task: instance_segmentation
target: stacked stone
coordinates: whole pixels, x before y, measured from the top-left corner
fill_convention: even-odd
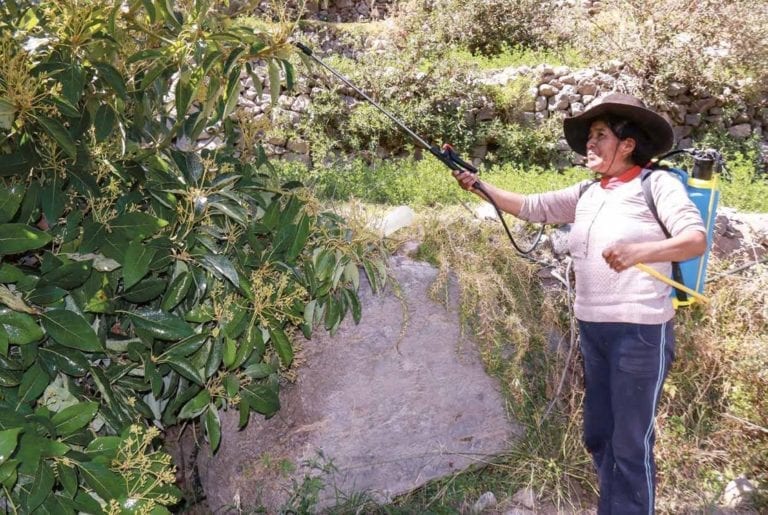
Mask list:
[[[505,69],[477,81],[485,84],[502,86],[521,78],[532,81],[528,99],[522,106],[522,119],[534,125],[552,117],[564,117],[580,114],[597,98],[611,91],[636,92],[640,90],[638,79],[626,72],[621,62],[612,62],[603,69],[573,69],[543,65]],[[310,118],[312,98],[327,89],[318,79],[302,77],[291,92],[282,92],[274,106],[269,93],[269,82],[264,73],[257,73],[256,77],[244,76],[238,104],[240,111],[257,123],[262,120],[272,129],[265,133],[265,150],[271,159],[291,161],[312,165],[310,144],[297,131],[300,121]],[[692,134],[698,129],[716,128],[727,131],[730,136],[736,139],[759,137],[763,143],[764,155],[768,155],[768,102],[764,100],[758,104],[725,108],[723,99],[712,96],[697,96],[680,83],[670,83],[667,92],[668,103],[656,108],[672,122],[678,148],[690,148],[693,144]],[[482,97],[468,114],[467,125],[474,126],[488,122],[499,116],[491,98]],[[201,135],[197,148],[213,148],[222,143],[217,135],[217,128],[213,127]],[[349,110],[354,108],[359,102],[354,92],[343,86],[338,91]],[[561,165],[567,165],[573,157],[564,139],[556,146],[562,153]],[[487,151],[487,145],[480,141],[471,152],[471,157],[477,161],[481,160]],[[388,155],[387,149],[378,149],[377,154],[383,156]],[[259,85],[254,84],[254,79],[259,80]]]
[[[339,22],[351,22],[381,20],[387,17],[394,7],[395,0],[306,0],[304,7],[304,17],[326,21]],[[269,16],[272,12],[269,1],[262,1],[256,10],[260,14]],[[291,0],[287,4],[288,10],[297,15],[299,2]]]
[[[603,70],[588,69],[572,70],[566,67],[555,67],[540,65],[534,68],[524,67],[501,71],[481,81],[487,84],[504,85],[520,77],[530,78],[535,86],[530,89],[531,102],[523,106],[523,118],[532,123],[540,122],[547,118],[573,116],[581,113],[598,97],[611,91],[636,92],[640,90],[638,79],[625,72],[621,62],[612,62]],[[764,141],[763,146],[768,150],[768,104],[765,100],[756,105],[738,104],[730,109],[727,117],[724,99],[720,97],[695,95],[685,86],[679,83],[671,83],[667,89],[667,104],[656,108],[672,123],[678,148],[689,148],[693,145],[692,135],[696,129],[701,128],[726,130],[730,136],[736,139],[746,139],[754,136]],[[558,148],[567,149],[566,142],[562,141]]]

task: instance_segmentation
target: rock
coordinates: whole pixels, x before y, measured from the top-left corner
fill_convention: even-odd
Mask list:
[[[300,154],[309,154],[309,143],[304,140],[295,138],[288,141],[287,145],[287,149],[293,152]]]
[[[319,494],[318,511],[331,505],[338,495],[362,492],[383,503],[432,479],[451,474],[503,452],[521,432],[508,418],[498,384],[485,373],[478,351],[461,328],[458,311],[458,288],[452,281],[445,305],[431,300],[427,291],[437,276],[436,268],[398,256],[391,260],[391,272],[398,284],[398,295],[390,291],[374,296],[367,285],[361,285],[362,322],[356,326],[348,315],[333,338],[318,328],[310,342],[304,342],[296,357],[303,364],[295,383],[281,388],[281,412],[268,420],[254,414],[245,430],[237,431],[238,415],[232,410],[221,413],[223,443],[213,458],[206,447],[200,451],[196,464],[211,513],[237,513],[233,500],[239,498],[241,506],[263,506],[266,513],[276,513],[306,477],[319,473],[308,464],[313,461],[327,470],[316,477],[325,487]],[[331,460],[335,471],[328,470]]]
[[[568,109],[570,102],[567,95],[559,94],[549,98],[548,107],[548,111],[558,111]]]
[[[576,116],[584,112],[585,108],[584,104],[583,104],[579,102],[573,102],[570,107],[570,111],[572,116]]]
[[[567,254],[569,241],[570,225],[563,225],[554,230],[550,235],[550,241],[553,253],[558,256],[562,256]]]
[[[700,113],[697,113],[693,114],[689,114],[685,116],[685,124],[693,127],[697,127],[701,124],[702,118],[701,114]]]
[[[492,204],[485,202],[483,202],[474,209],[473,213],[475,217],[481,220],[494,220],[498,219],[498,214]]]
[[[687,125],[683,125],[681,126],[673,126],[673,130],[676,141],[687,137],[692,133],[692,127]]]
[[[516,492],[512,500],[518,505],[525,508],[530,509],[535,509],[536,497],[535,492],[529,487],[525,487]]]
[[[551,97],[555,95],[559,90],[550,84],[546,83],[539,86],[539,94],[545,97]]]
[[[282,134],[271,134],[267,136],[266,141],[268,144],[276,146],[285,146],[286,140],[286,136]]]
[[[479,499],[475,502],[469,512],[473,515],[480,514],[489,508],[495,507],[497,504],[497,500],[493,492],[488,491],[481,495]]]
[[[597,93],[597,87],[594,83],[590,82],[583,82],[577,86],[577,92],[582,95],[586,95],[593,96]]]
[[[311,165],[311,160],[309,154],[303,154],[292,152],[285,152],[282,157],[283,160],[287,162],[297,162],[309,166]]]
[[[729,135],[735,138],[740,139],[744,139],[749,138],[752,134],[752,128],[750,124],[746,123],[732,126],[728,130]]]
[[[727,483],[723,495],[723,503],[726,508],[737,508],[749,503],[756,490],[749,480],[742,476],[741,476]]]
[[[307,111],[310,105],[310,98],[306,95],[302,94],[297,97],[294,101],[291,106],[291,110],[301,113],[303,113]]]
[[[717,99],[713,97],[708,97],[692,102],[690,108],[690,112],[697,113],[703,113],[716,106],[717,102]]]
[[[474,119],[478,122],[489,121],[495,117],[495,113],[493,109],[489,107],[482,107],[476,114]]]
[[[672,81],[667,87],[667,96],[674,97],[686,93],[689,88],[680,82]]]
[[[547,98],[546,96],[540,95],[538,96],[537,96],[535,100],[534,109],[536,112],[545,111],[547,108],[548,103]]]

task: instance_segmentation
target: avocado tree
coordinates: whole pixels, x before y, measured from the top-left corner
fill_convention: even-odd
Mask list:
[[[12,513],[162,513],[179,500],[169,456],[162,451],[161,431],[182,421],[199,421],[214,452],[220,443],[219,409],[238,409],[242,426],[253,412],[271,417],[278,409],[279,373],[294,361],[294,333],[309,337],[316,322],[334,331],[348,311],[359,320],[359,264],[375,287],[385,277],[371,247],[353,234],[340,217],[322,211],[300,187],[277,184],[246,120],[235,116],[241,78],[259,65],[268,71],[273,96],[294,81],[286,28],[278,24],[273,31],[255,31],[216,14],[209,0],[131,0],[54,0],[45,2],[6,0],[0,8],[0,292],[0,506]],[[194,142],[211,126],[224,134],[219,149],[198,151]]]

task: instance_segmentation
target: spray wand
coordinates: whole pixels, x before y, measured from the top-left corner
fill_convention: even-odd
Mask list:
[[[364,92],[350,82],[347,78],[315,56],[310,48],[300,42],[294,42],[295,46],[301,50],[304,54],[323,67],[389,118],[398,128],[412,139],[418,147],[431,153],[451,170],[456,171],[468,171],[474,174],[478,174],[478,169],[474,166],[461,158],[449,144],[443,145],[442,149],[430,144],[408,127],[401,121],[385,109]],[[477,180],[472,186],[487,198],[494,207],[513,246],[521,254],[526,255],[534,250],[543,232],[543,224],[529,249],[521,249],[514,239],[500,209],[481,181]]]

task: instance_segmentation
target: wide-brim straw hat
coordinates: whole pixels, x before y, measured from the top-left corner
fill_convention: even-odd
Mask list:
[[[566,140],[572,150],[581,155],[586,155],[586,147],[590,126],[596,119],[606,115],[614,115],[635,122],[642,131],[647,135],[652,146],[652,155],[657,156],[670,150],[674,143],[674,132],[669,122],[663,117],[645,106],[641,100],[629,95],[618,93],[611,93],[598,99],[585,111],[578,115],[564,119],[564,131]]]

